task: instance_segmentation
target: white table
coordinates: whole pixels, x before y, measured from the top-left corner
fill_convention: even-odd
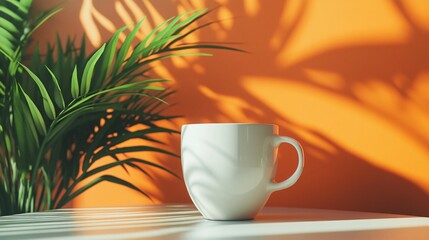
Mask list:
[[[0,217],[0,239],[89,239],[155,239],[296,239],[396,239],[420,239],[429,240],[429,218],[387,214],[295,208],[265,208],[254,221],[235,221],[225,222],[204,220],[197,210],[191,205],[155,205],[153,206],[132,207],[63,209],[39,213],[22,214],[4,217]]]

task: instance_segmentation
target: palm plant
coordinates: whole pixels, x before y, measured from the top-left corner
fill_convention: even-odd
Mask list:
[[[0,2],[0,215],[37,211],[61,207],[90,188],[104,181],[128,187],[150,198],[148,194],[125,179],[102,173],[114,167],[133,168],[147,174],[146,167],[155,167],[176,175],[170,170],[147,159],[141,158],[123,158],[125,153],[136,152],[154,152],[179,157],[175,154],[152,144],[129,146],[123,143],[132,139],[141,139],[149,143],[161,143],[152,134],[163,133],[178,134],[176,130],[159,126],[160,121],[176,118],[162,113],[165,100],[172,92],[162,87],[163,79],[152,79],[146,76],[150,68],[150,63],[172,57],[188,55],[211,56],[196,50],[202,48],[215,48],[231,50],[238,50],[226,46],[210,44],[180,44],[181,40],[193,32],[209,24],[191,28],[193,23],[208,13],[206,9],[189,12],[169,19],[158,26],[137,45],[133,46],[136,34],[144,19],[137,23],[121,44],[118,40],[119,35],[127,30],[126,26],[114,33],[110,40],[87,56],[85,48],[85,38],[77,47],[76,40],[68,38],[64,45],[58,36],[55,45],[48,45],[46,54],[40,54],[37,46],[29,61],[25,61],[25,50],[31,33],[58,10],[57,8],[46,11],[34,17],[30,15],[32,0],[5,0]],[[103,165],[94,164],[109,156],[113,161]],[[140,130],[131,131],[130,126],[141,125]]]

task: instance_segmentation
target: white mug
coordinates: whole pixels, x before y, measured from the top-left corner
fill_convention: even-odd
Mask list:
[[[212,220],[244,220],[253,219],[266,202],[272,192],[290,187],[297,181],[303,171],[304,161],[303,151],[299,143],[293,138],[278,136],[278,126],[271,124],[221,123],[209,123],[207,124],[190,124],[182,126],[181,147],[183,173],[186,186],[193,202],[204,218]],[[298,153],[298,166],[294,173],[285,181],[278,183],[273,182],[277,165],[277,148],[282,143],[290,143]]]

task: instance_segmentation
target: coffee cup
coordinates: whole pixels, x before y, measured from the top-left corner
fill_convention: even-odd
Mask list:
[[[296,140],[278,135],[278,126],[273,124],[233,123],[209,123],[205,124],[188,124],[182,126],[181,147],[183,175],[188,192],[193,202],[204,218],[211,220],[246,220],[253,219],[265,204],[272,192],[288,188],[297,182],[303,170],[304,164],[304,156],[302,148]],[[287,179],[278,183],[274,182],[277,166],[277,151],[280,143],[287,143],[292,145],[298,153],[298,164],[294,173]]]

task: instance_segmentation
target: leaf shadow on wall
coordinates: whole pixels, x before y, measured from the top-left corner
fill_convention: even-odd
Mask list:
[[[302,1],[293,20],[287,27],[279,26],[279,21],[292,1],[271,1],[269,5],[255,0],[258,9],[250,15],[244,1],[230,1],[222,5],[218,11],[229,12],[234,16],[233,24],[221,25],[217,29],[207,29],[202,31],[200,40],[218,40],[228,42],[243,40],[244,48],[249,47],[254,54],[248,55],[226,52],[217,52],[213,58],[200,58],[196,61],[182,60],[185,64],[178,68],[176,63],[171,61],[164,62],[164,66],[174,78],[178,93],[173,101],[178,103],[169,112],[184,115],[187,122],[235,122],[239,121],[268,122],[279,124],[281,134],[297,138],[302,144],[306,153],[306,165],[302,177],[295,186],[288,190],[274,193],[268,204],[275,205],[387,212],[429,216],[429,196],[420,185],[386,168],[366,157],[364,148],[357,154],[344,145],[349,139],[339,140],[327,135],[325,131],[307,124],[303,124],[287,114],[288,110],[281,112],[266,101],[262,100],[249,91],[247,77],[254,79],[262,87],[269,78],[282,79],[285,83],[296,84],[327,94],[339,101],[343,100],[351,103],[357,110],[364,109],[364,113],[374,116],[404,132],[421,148],[428,147],[429,143],[428,137],[417,128],[402,119],[397,108],[380,107],[359,95],[356,89],[362,86],[370,87],[374,82],[394,93],[401,103],[410,101],[427,115],[425,105],[415,100],[411,93],[415,84],[415,80],[420,73],[429,69],[428,64],[423,58],[427,53],[428,33],[414,24],[404,7],[397,1],[391,2],[412,30],[409,38],[406,42],[395,44],[356,44],[346,47],[336,47],[306,58],[287,67],[280,67],[277,61],[279,50],[288,46],[292,36],[300,26],[310,1]],[[156,182],[163,193],[163,201],[168,202],[189,201],[184,183],[167,178],[157,177]],[[335,73],[343,83],[340,87],[332,87],[315,81],[308,73],[308,69]],[[172,15],[178,5],[195,6],[193,1],[173,1],[174,4],[156,6],[157,12],[166,18]],[[293,170],[294,158],[284,162],[280,160],[279,175],[284,178]],[[164,159],[165,165],[181,173],[180,163],[175,159]],[[168,143],[179,152],[180,146],[180,138],[170,138]],[[271,47],[272,36],[281,32],[278,47]],[[295,154],[291,149],[281,149],[279,159]],[[380,137],[379,144],[393,140]],[[144,11],[148,11],[143,4],[137,3]],[[361,123],[349,122],[349,127]],[[208,3],[208,7],[215,7],[215,3]],[[307,135],[318,141],[308,140]],[[266,99],[272,98],[267,91]],[[293,102],[297,106],[303,103]],[[204,70],[196,70],[202,66]]]

